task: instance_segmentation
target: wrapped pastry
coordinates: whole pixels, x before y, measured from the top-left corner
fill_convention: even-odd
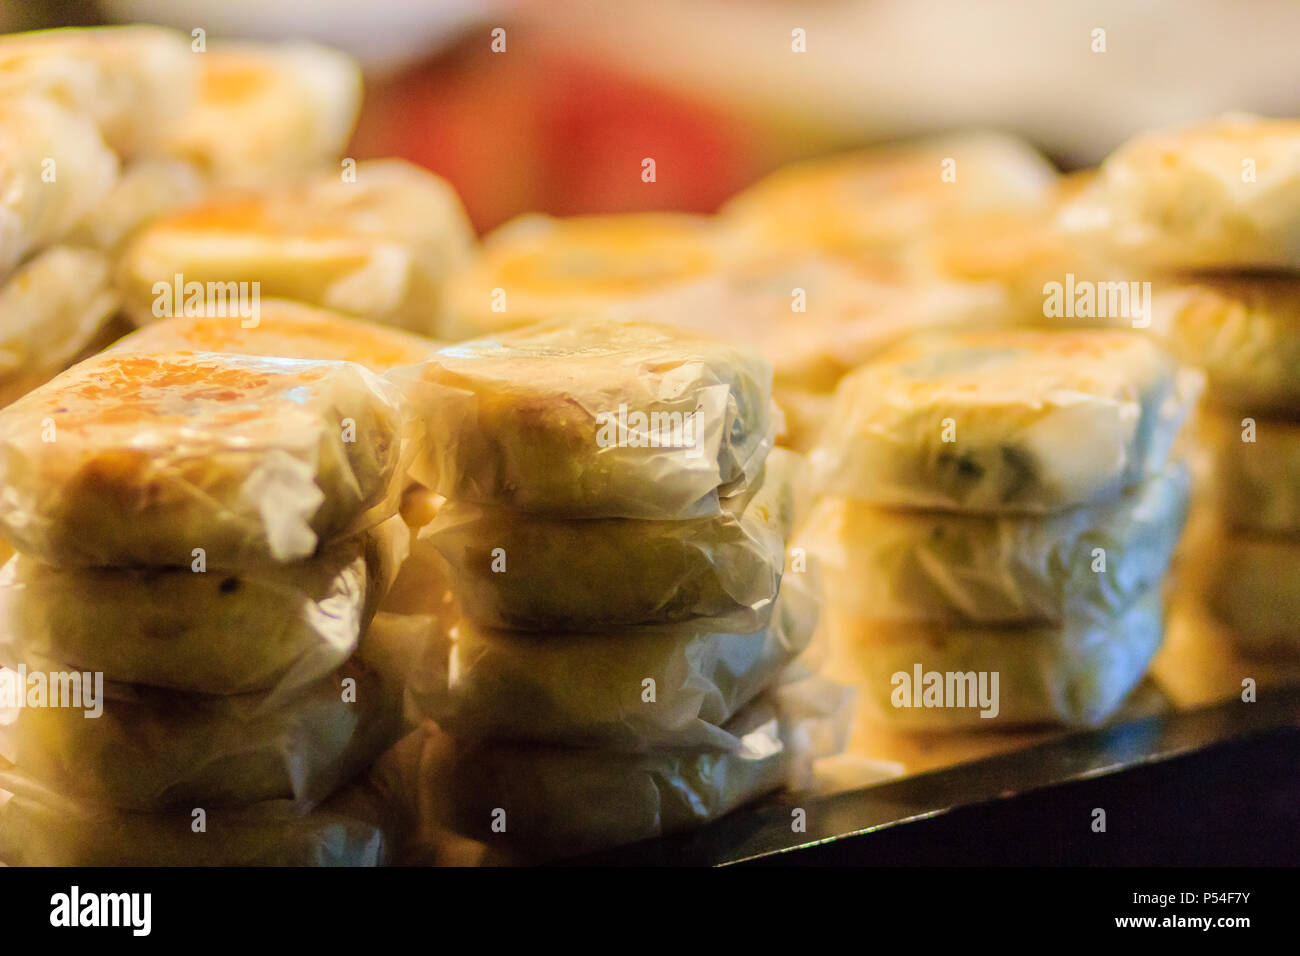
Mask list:
[[[1253,415],[1276,413],[1289,417],[1300,411],[1300,279],[1279,275],[1205,275],[1161,282],[1153,298],[1152,331],[1161,335],[1170,351],[1185,363],[1205,370],[1207,400],[1218,405],[1246,409]]]
[[[724,238],[708,218],[674,213],[645,213],[562,218],[533,214],[523,215],[485,236],[479,258],[452,279],[448,291],[448,309],[437,334],[450,340],[468,339],[559,317],[601,318],[609,307],[646,295],[683,286],[711,274],[729,259]]]
[[[737,711],[773,683],[781,672],[808,646],[816,621],[819,601],[806,586],[785,587],[767,626],[756,633],[728,633],[705,620],[672,625],[613,628],[599,633],[532,634],[479,628],[463,620],[453,632],[447,684],[438,687],[439,669],[412,674],[410,687],[428,715],[460,739],[494,739],[598,748],[604,751],[639,752],[669,748],[702,748],[740,752],[744,746],[740,736],[724,726]]]
[[[194,866],[374,867],[389,862],[393,839],[377,797],[362,786],[351,786],[330,797],[322,806],[306,815],[275,801],[245,807],[205,809],[200,820],[191,812],[152,813],[123,811],[76,803],[49,791],[6,780],[0,772],[0,781],[24,791],[0,806],[0,863],[12,866],[81,866],[85,867]]]
[[[233,694],[273,690],[285,695],[332,672],[352,654],[396,572],[407,546],[406,530],[396,516],[376,528],[326,546],[317,554],[298,562],[247,571],[224,570],[196,573],[189,568],[63,568],[18,555],[0,569],[0,662],[14,667],[32,655],[54,659],[77,671],[101,672],[107,680],[210,694]]]
[[[1217,513],[1235,530],[1260,533],[1300,534],[1300,424],[1279,419],[1256,419],[1247,412],[1230,413],[1203,409],[1198,418],[1196,434],[1204,439],[1209,452],[1211,483]]]
[[[1216,118],[1139,134],[1101,163],[1094,185],[1063,215],[1068,226],[1145,269],[1194,270],[1293,269],[1300,265],[1300,128],[1300,121],[1229,113]]]
[[[980,132],[879,147],[856,153],[798,163],[780,169],[733,198],[722,210],[723,220],[755,246],[770,250],[815,249],[856,258],[883,256],[891,260],[921,236],[978,211],[1037,206],[1050,196],[1057,174],[1048,162],[1027,143],[1001,134]]]
[[[119,155],[131,158],[159,153],[163,138],[191,111],[198,93],[198,73],[204,57],[192,51],[190,36],[148,24],[112,27],[50,29],[0,37],[0,98],[7,100],[19,94],[38,93],[94,120],[108,146]]]
[[[1063,623],[1010,625],[887,623],[828,601],[823,615],[830,652],[827,675],[858,686],[864,711],[873,719],[905,729],[1001,728],[1050,723],[1097,725],[1109,717],[1142,678],[1163,637],[1160,589],[1152,589],[1109,621],[1067,617]]]
[[[94,702],[83,699],[78,706],[17,706],[0,718],[0,754],[20,774],[80,802],[150,811],[241,806],[267,800],[288,800],[300,813],[312,808],[370,764],[401,732],[401,693],[364,659],[364,648],[337,671],[293,693],[214,696],[111,683],[97,685]],[[0,669],[0,676],[22,688],[22,680],[70,673],[64,665],[34,660],[21,671]]]
[[[255,325],[244,321],[238,315],[165,318],[145,326],[115,343],[112,351],[143,353],[149,352],[192,351],[353,362],[379,374],[395,367],[421,362],[431,357],[441,345],[424,337],[360,321],[285,299],[262,299]]]
[[[0,412],[0,480],[7,490],[0,503],[0,526],[18,550],[47,563],[80,566],[192,566],[200,560],[209,568],[242,568],[251,564],[299,560],[313,554],[317,546],[370,526],[395,514],[402,487],[404,415],[395,390],[362,367],[349,363],[178,352],[147,355],[114,352],[88,359]]]
[[[640,623],[668,623],[700,617],[713,618],[716,625],[752,632],[765,624],[781,582],[785,543],[794,522],[795,488],[802,460],[789,451],[773,450],[760,477],[745,493],[724,500],[720,515],[677,521],[645,521],[615,518],[572,521],[519,513],[514,510],[448,502],[426,532],[427,540],[439,550],[450,566],[450,584],[466,616],[479,625],[506,629],[580,631]]]
[[[219,198],[156,221],[138,233],[123,252],[119,270],[129,315],[140,325],[168,315],[193,315],[184,287],[161,299],[159,294],[183,279],[183,283],[259,283],[259,296],[288,298],[381,323],[429,334],[436,325],[446,277],[467,257],[473,236],[461,204],[450,185],[432,173],[398,159],[359,162],[352,178],[337,171],[325,172],[267,192]]]
[[[352,133],[360,107],[362,81],[359,65],[345,54],[308,43],[263,44],[246,42],[215,45],[198,56],[198,98],[179,120],[164,127],[164,152],[196,163],[214,182],[231,187],[264,186],[268,178],[288,181],[337,162]]]
[[[1190,483],[1186,466],[1172,463],[1165,471],[1127,490],[1112,501],[1038,517],[1003,516],[920,510],[885,510],[850,499],[822,498],[801,530],[797,545],[819,558],[830,602],[886,622],[1012,623],[1026,621],[1060,622],[1068,616],[1104,623],[1161,582],[1169,566],[1187,515]]]
[[[876,505],[1001,513],[1044,513],[1107,499],[1164,468],[1172,442],[1194,399],[1199,381],[1195,373],[1185,372],[1148,337],[1132,331],[1086,330],[1070,331],[998,330],[918,336],[887,351],[840,383],[830,421],[809,458],[815,486],[820,492],[863,500]]]
[[[59,241],[109,194],[118,179],[118,159],[105,145],[94,124],[88,118],[44,99],[30,98],[0,98],[0,277],[7,275],[27,253]]]
[[[109,262],[100,252],[57,245],[33,257],[12,273],[0,288],[0,314],[5,318],[0,326],[0,407],[7,404],[59,373],[96,340],[117,307],[118,297],[109,285]]]
[[[738,493],[758,473],[772,441],[769,364],[750,349],[651,324],[556,321],[507,332],[498,337],[446,347],[425,364],[389,372],[427,428],[425,454],[411,466],[414,478],[451,500],[503,506],[560,517],[690,518],[720,513],[719,495]]]
[[[993,285],[935,280],[916,282],[895,270],[873,269],[871,265],[806,254],[795,257],[765,257],[729,267],[692,284],[613,306],[606,313],[612,317],[679,325],[729,341],[743,341],[760,350],[772,364],[776,385],[829,393],[843,376],[901,337],[923,329],[999,322],[1007,300]]]
[[[616,754],[599,750],[491,742],[459,743],[425,783],[440,793],[432,803],[454,829],[492,846],[508,845],[540,859],[571,856],[703,825],[775,789],[804,787],[810,779],[811,759],[827,748],[843,747],[846,725],[846,691],[827,682],[813,681],[818,686],[785,689],[751,703],[728,723],[726,730],[744,745],[738,751],[668,750],[639,754]]]
[[[70,242],[110,251],[115,250],[139,228],[154,219],[195,203],[203,196],[207,184],[194,164],[182,160],[159,158],[138,160],[125,166],[118,181],[107,195],[75,228],[67,237]]]

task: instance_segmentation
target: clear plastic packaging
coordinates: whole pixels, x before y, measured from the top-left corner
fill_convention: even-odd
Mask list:
[[[101,672],[108,681],[219,695],[264,691],[286,696],[334,671],[352,654],[393,579],[408,547],[406,528],[398,516],[371,530],[326,546],[318,555],[290,564],[244,571],[224,570],[196,573],[187,568],[60,568],[17,555],[0,570],[0,663],[15,667],[31,655],[54,659],[77,671]]]
[[[5,318],[0,326],[0,408],[53,377],[96,341],[118,304],[118,297],[110,285],[109,261],[103,254],[90,250],[56,245],[38,254],[17,268],[0,287],[0,314]]]
[[[195,104],[199,83],[199,66],[206,58],[193,53],[190,36],[168,29],[146,25],[77,29],[55,29],[8,35],[0,38],[0,98],[9,99],[17,95],[36,93],[93,119],[109,147],[124,157],[156,155],[163,141]]]
[[[599,746],[602,750],[638,752],[668,747],[739,751],[744,742],[724,725],[738,710],[772,684],[810,642],[818,614],[817,596],[805,587],[784,588],[767,628],[754,633],[728,634],[706,620],[668,626],[631,627],[592,634],[530,634],[479,629],[463,621],[454,629],[445,684],[437,668],[413,673],[408,684],[427,715],[460,739],[497,739],[569,746]]]
[[[1263,274],[1246,276],[1203,275],[1159,283],[1152,299],[1152,331],[1160,336],[1172,353],[1188,364],[1205,370],[1207,401],[1236,409],[1250,415],[1279,414],[1292,417],[1300,410],[1300,279],[1288,275]],[[1296,137],[1300,144],[1300,125]]]
[[[1143,677],[1162,640],[1161,594],[1158,588],[1147,592],[1108,622],[1070,618],[1059,624],[1002,625],[883,623],[829,603],[822,614],[829,648],[828,676],[857,686],[865,714],[884,724],[910,730],[999,729],[1050,723],[1091,726],[1106,721]],[[939,674],[942,696],[927,697],[927,689],[934,686],[929,674]],[[981,679],[987,706],[977,702]]]
[[[1101,164],[1094,185],[1064,215],[1068,224],[1126,260],[1147,271],[1295,269],[1300,263],[1300,121],[1234,113],[1141,134],[1126,142]],[[1244,176],[1243,159],[1252,159],[1253,177]]]
[[[401,693],[386,674],[366,662],[363,651],[334,673],[290,695],[266,694],[211,696],[103,682],[99,716],[89,716],[85,707],[30,706],[32,681],[40,675],[69,673],[64,665],[30,659],[24,671],[0,671],[0,676],[30,704],[0,711],[0,754],[20,774],[80,802],[133,810],[185,810],[240,806],[270,800],[289,800],[298,811],[310,810],[362,770],[395,740],[401,729]]]
[[[768,619],[781,582],[785,544],[794,522],[795,492],[803,460],[779,448],[770,454],[761,477],[742,494],[724,500],[721,515],[680,521],[647,521],[624,519],[565,520],[449,501],[413,549],[434,545],[450,565],[450,584],[466,617],[485,627],[537,631],[586,631],[631,624],[670,623],[710,617],[716,626],[744,632],[758,630]]]
[[[330,797],[322,806],[305,815],[276,800],[247,807],[205,809],[200,819],[190,812],[151,813],[122,811],[76,803],[0,771],[0,783],[22,791],[0,806],[0,863],[12,866],[166,867],[196,866],[373,867],[388,862],[395,841],[377,797],[362,785],[350,786]]]
[[[367,323],[285,299],[262,299],[256,324],[246,329],[239,315],[165,318],[145,326],[113,343],[113,351],[144,352],[196,351],[317,360],[352,361],[378,374],[399,366],[418,363],[434,355],[441,343],[392,328]]]
[[[326,543],[378,523],[396,513],[403,484],[408,423],[394,388],[354,364],[195,353],[140,355],[117,353],[91,357],[0,412],[0,524],[17,550],[48,563],[77,566],[169,566],[243,569],[255,564],[301,560]]]
[[[510,847],[536,860],[572,856],[702,825],[774,790],[805,787],[811,780],[812,759],[843,746],[848,723],[849,692],[823,680],[807,677],[749,705],[728,723],[726,730],[743,744],[738,751],[668,750],[637,754],[489,742],[474,745],[457,742],[443,763],[432,762],[423,785],[437,791],[427,805],[454,830],[495,847]]]
[[[485,236],[479,256],[448,283],[448,311],[438,329],[438,336],[454,341],[476,338],[562,316],[582,319],[603,318],[612,306],[691,283],[710,275],[728,261],[726,236],[710,217],[676,213],[653,212],[559,218],[533,213],[517,217]]]
[[[263,192],[222,196],[158,220],[139,231],[121,253],[119,272],[127,312],[136,324],[146,324],[164,315],[184,315],[181,298],[174,295],[171,311],[159,307],[157,285],[172,286],[180,274],[185,283],[259,282],[260,296],[286,298],[383,324],[428,334],[435,330],[445,278],[467,259],[473,236],[466,215],[452,187],[434,174],[399,159],[358,162],[351,178],[336,168]]]
[[[108,195],[119,177],[118,159],[105,145],[94,123],[83,114],[72,112],[48,100],[29,96],[0,98],[0,277],[6,276],[27,253],[59,241]]]
[[[770,408],[771,366],[755,352],[687,332],[648,324],[556,321],[515,330],[495,338],[449,346],[424,365],[394,370],[387,376],[401,388],[428,431],[425,455],[413,464],[412,476],[450,500],[503,506],[560,517],[677,519],[719,514],[719,496],[737,493],[758,474],[772,442],[774,427]]]
[[[886,256],[913,245],[918,238],[977,212],[1039,205],[1048,198],[1059,176],[1048,161],[1027,142],[995,132],[978,131],[890,145],[787,165],[739,194],[723,207],[722,219],[758,249],[800,252],[812,248],[857,259]]]
[[[197,168],[181,159],[140,159],[125,166],[117,183],[100,204],[85,217],[67,237],[68,242],[105,250],[116,250],[131,234],[151,220],[198,201],[203,195],[207,185]]]
[[[842,381],[827,427],[809,457],[816,491],[887,506],[995,513],[1046,513],[1116,497],[1122,489],[1164,469],[1173,441],[1198,394],[1200,376],[1180,369],[1150,338],[1136,332],[1101,330],[1047,331],[1019,329],[918,336],[889,350]]]
[[[163,130],[163,149],[167,154],[185,158],[198,164],[205,174],[222,186],[265,188],[268,181],[288,181],[337,162],[353,131],[363,93],[360,65],[344,53],[305,42],[275,43],[213,43],[198,57],[198,96],[187,111]],[[336,164],[332,175],[340,176]]]
[[[1125,490],[1115,500],[1038,517],[1003,516],[915,510],[886,510],[848,499],[823,497],[801,529],[796,545],[819,558],[829,602],[884,622],[976,623],[1059,622],[1068,617],[1104,622],[1126,609],[1139,595],[1160,584],[1169,566],[1187,515],[1190,485],[1187,467],[1174,462],[1161,473]]]

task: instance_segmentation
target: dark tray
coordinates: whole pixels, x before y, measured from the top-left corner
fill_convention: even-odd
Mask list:
[[[784,794],[740,810],[708,827],[570,861],[577,864],[710,866],[736,864],[843,865],[1300,865],[1300,687],[1262,691],[1258,703],[1232,702],[1140,719],[1099,730],[1071,734],[1022,750],[848,792],[816,797]],[[790,812],[797,806],[807,811],[807,833],[792,833]],[[1093,808],[1106,810],[1106,833],[1092,831]]]

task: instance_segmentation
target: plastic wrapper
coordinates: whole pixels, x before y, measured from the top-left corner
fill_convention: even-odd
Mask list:
[[[991,284],[954,282],[937,279],[915,280],[904,270],[836,260],[830,257],[805,254],[794,257],[762,257],[728,266],[697,282],[609,307],[608,315],[619,319],[660,322],[681,326],[729,341],[743,341],[760,350],[773,366],[775,384],[823,392],[832,391],[840,378],[895,341],[920,329],[997,322],[1006,308],[1006,298]]]
[[[22,791],[0,807],[0,863],[12,866],[168,867],[197,866],[374,867],[388,862],[395,840],[378,797],[362,785],[349,786],[306,815],[276,800],[247,807],[205,810],[200,824],[191,812],[154,813],[121,811],[74,802],[20,780],[15,783],[0,771],[0,783]]]
[[[256,325],[247,328],[238,315],[165,318],[141,328],[115,343],[112,351],[137,352],[197,351],[303,359],[349,361],[363,366],[376,373],[426,360],[438,350],[440,344],[424,337],[352,319],[285,299],[268,299],[261,302]]]
[[[1115,497],[1121,490],[1164,468],[1175,437],[1197,395],[1200,380],[1195,372],[1181,370],[1150,338],[1132,331],[1084,330],[1055,332],[1021,329],[918,336],[891,349],[844,380],[818,446],[808,455],[817,491],[852,498],[878,505],[996,513],[1045,513]]]
[[[764,249],[790,251],[812,248],[856,258],[890,255],[913,244],[918,236],[943,228],[964,216],[983,211],[1037,205],[1050,195],[1058,174],[1030,144],[1001,134],[976,132],[882,147],[785,166],[735,197],[722,210],[723,219],[754,245]]]
[[[108,195],[118,179],[118,159],[105,145],[93,123],[85,116],[67,110],[45,99],[27,98],[0,98],[0,277],[6,276],[26,254],[60,240]]]
[[[1300,534],[1300,424],[1279,419],[1257,419],[1245,412],[1233,413],[1201,409],[1194,435],[1204,443],[1215,511],[1231,529],[1264,534]]]
[[[83,219],[68,236],[68,241],[104,250],[115,250],[136,230],[153,219],[198,201],[205,191],[206,181],[194,165],[182,160],[161,158],[138,160],[126,166],[116,184],[100,204]]]
[[[1115,500],[1040,517],[1001,516],[913,510],[885,510],[848,499],[823,498],[801,530],[797,545],[819,558],[830,602],[881,621],[1014,623],[1027,621],[1060,622],[1068,616],[1104,623],[1127,608],[1141,594],[1160,584],[1168,569],[1185,522],[1189,500],[1189,475],[1185,466],[1173,463],[1164,472],[1126,490]]]
[[[451,500],[508,507],[560,517],[677,519],[719,514],[719,496],[737,493],[760,472],[776,429],[770,405],[771,367],[754,351],[697,335],[650,324],[558,321],[518,329],[495,338],[449,346],[424,365],[394,370],[387,377],[399,385],[426,428],[426,452],[412,467],[412,476]]]
[[[8,699],[17,691],[25,705],[0,710],[0,754],[20,774],[80,802],[146,811],[240,806],[270,800],[290,801],[299,812],[312,808],[371,763],[401,732],[401,693],[389,674],[366,661],[364,642],[361,651],[332,674],[295,692],[213,696],[104,682],[95,702],[82,696],[75,706],[53,706],[52,690],[43,706],[32,706],[32,683],[43,676],[49,686],[70,672],[64,665],[30,657],[20,670],[0,671],[9,686]]]
[[[678,521],[643,521],[632,519],[563,520],[448,501],[425,534],[450,565],[451,586],[467,618],[487,627],[542,631],[582,631],[627,624],[676,622],[701,617],[713,618],[720,625],[748,632],[765,624],[780,585],[785,545],[794,520],[795,490],[803,460],[789,451],[773,450],[762,475],[744,494],[724,500],[721,515]]]
[[[474,338],[562,316],[576,318],[602,318],[611,306],[692,283],[712,273],[730,260],[727,238],[708,217],[659,212],[558,218],[537,214],[521,215],[484,238],[480,255],[448,285],[448,309],[438,330],[439,336],[453,341]]]
[[[1060,177],[1042,202],[987,209],[962,215],[939,229],[919,234],[909,258],[912,267],[924,275],[983,288],[992,283],[1001,292],[1006,304],[1000,321],[1057,327],[1131,326],[1135,316],[1045,315],[1045,285],[1065,282],[1067,274],[1073,275],[1078,289],[1082,282],[1100,283],[1136,279],[1098,247],[1062,225],[1062,212],[1088,188],[1095,175],[1090,169]]]
[[[998,729],[1047,723],[1091,726],[1105,721],[1141,680],[1162,639],[1161,590],[1153,588],[1108,622],[1067,618],[1063,623],[1010,625],[883,623],[828,602],[823,615],[829,647],[828,676],[858,686],[864,711],[882,723],[904,729],[933,730],[964,728]],[[940,674],[946,694],[950,682],[955,696],[927,706],[924,694],[930,673]],[[970,698],[982,677],[990,707]],[[918,667],[923,678],[918,688],[915,677]],[[993,694],[993,675],[997,674],[997,693]],[[957,690],[968,698],[962,707]]]
[[[1281,414],[1290,418],[1300,411],[1300,279],[1281,275],[1204,275],[1159,284],[1152,300],[1152,331],[1161,336],[1172,353],[1188,364],[1203,369],[1206,376],[1206,399],[1214,404],[1242,409],[1245,415]]]
[[[1065,216],[1069,225],[1143,269],[1210,270],[1295,269],[1300,263],[1300,121],[1228,113],[1219,117],[1140,134],[1120,147],[1100,165],[1095,183]],[[1252,177],[1244,176],[1243,159],[1252,159]]]
[[[425,713],[460,739],[494,739],[577,746],[597,746],[604,750],[638,752],[669,747],[739,751],[744,743],[723,725],[742,707],[769,686],[808,645],[816,623],[817,599],[804,588],[786,588],[766,628],[756,633],[728,634],[705,622],[659,627],[634,627],[591,634],[526,634],[477,628],[463,621],[454,629],[446,683],[439,687],[436,667],[412,675],[409,686],[425,704]]]
[[[180,315],[186,300],[175,294],[170,312],[159,304],[158,283],[171,287],[178,273],[188,283],[258,282],[261,296],[287,298],[381,323],[429,334],[435,328],[445,277],[467,258],[473,235],[460,201],[449,184],[427,171],[398,159],[359,162],[351,179],[332,169],[262,193],[217,198],[154,222],[140,231],[123,251],[119,272],[129,315],[141,325],[167,314]]]
[[[102,673],[107,680],[210,694],[234,694],[273,690],[283,696],[331,673],[352,654],[395,574],[408,546],[406,528],[396,516],[376,528],[326,546],[319,554],[292,564],[242,571],[194,572],[188,568],[61,568],[18,555],[0,570],[0,663],[14,667],[31,655],[52,658],[75,670]]]
[[[73,361],[84,349],[94,343],[119,301],[109,284],[109,261],[100,253],[85,249],[57,246],[36,255],[12,273],[0,288],[0,315],[5,316],[0,331],[0,407],[47,381]]]
[[[345,54],[308,43],[263,44],[244,42],[213,44],[197,59],[199,66],[198,96],[191,109],[164,130],[164,152],[193,161],[219,185],[264,187],[269,178],[288,180],[336,162],[351,135],[360,107],[362,81],[359,65]]]
[[[843,689],[817,678],[806,678],[752,703],[729,722],[726,730],[744,744],[738,751],[668,750],[639,754],[621,754],[595,750],[486,742],[478,744],[457,742],[442,764],[433,766],[423,786],[436,789],[429,806],[453,829],[493,847],[509,846],[534,859],[572,856],[706,824],[747,803],[777,789],[805,787],[811,780],[812,759],[844,745],[850,696]],[[493,823],[504,824],[504,832],[494,832]]]
[[[253,564],[299,560],[314,553],[318,545],[371,526],[396,513],[403,484],[406,422],[398,394],[386,383],[356,364],[194,353],[96,355],[0,412],[0,525],[18,550],[47,563],[78,566],[193,566],[200,558],[208,568],[244,568]]]
[[[198,91],[199,63],[205,59],[191,51],[191,36],[154,26],[136,25],[117,27],[52,29],[0,37],[0,98],[8,99],[19,94],[38,93],[94,120],[108,145],[118,154],[128,157],[157,154],[167,131],[173,129],[194,104]]]

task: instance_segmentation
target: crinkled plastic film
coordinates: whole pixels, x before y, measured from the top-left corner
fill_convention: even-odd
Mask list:
[[[619,754],[598,750],[499,743],[458,744],[447,765],[434,768],[426,784],[442,794],[430,804],[458,831],[492,846],[511,845],[535,859],[572,856],[702,825],[774,790],[807,785],[811,778],[812,746],[842,734],[816,725],[846,726],[846,691],[824,681],[814,694],[806,683],[790,696],[779,690],[750,704],[728,723],[726,730],[743,744],[739,750],[667,750],[638,754]],[[505,810],[506,833],[493,833],[494,810]]]
[[[355,181],[343,181],[334,170],[290,187],[253,196],[217,198],[154,222],[141,230],[123,250],[119,269],[127,313],[139,325],[155,320],[156,283],[171,284],[178,273],[188,282],[257,281],[261,296],[287,298],[381,323],[424,333],[434,332],[445,277],[467,257],[473,234],[458,199],[445,181],[418,167],[396,160],[360,162]]]
[[[393,837],[373,796],[360,786],[346,787],[317,809],[305,814],[282,802],[273,801],[245,807],[204,809],[203,830],[196,831],[193,813],[185,810],[160,813],[122,811],[76,803],[0,770],[0,784],[21,791],[0,807],[0,863],[15,866],[244,866],[374,867],[389,861]]]
[[[765,625],[780,586],[785,544],[794,521],[795,485],[800,480],[801,458],[780,448],[769,455],[762,476],[743,494],[724,500],[721,515],[680,521],[643,521],[632,519],[563,520],[449,501],[425,534],[450,565],[452,588],[467,618],[487,627],[542,631],[581,631],[636,623],[671,623],[700,617],[713,618],[716,626],[751,632]]]
[[[200,57],[193,54],[190,35],[145,24],[107,28],[50,30],[7,36],[0,40],[0,97],[36,92],[94,120],[108,145],[118,154],[130,157],[156,154],[164,137],[193,106],[197,93]]]
[[[192,164],[179,160],[158,158],[140,160],[127,165],[117,183],[100,204],[81,220],[67,239],[71,242],[106,250],[115,250],[136,230],[152,219],[198,201],[206,189],[204,178]]]
[[[1046,723],[1095,726],[1111,715],[1142,678],[1163,637],[1160,591],[1154,588],[1107,623],[1073,619],[1057,625],[948,625],[886,624],[829,604],[823,615],[830,651],[827,675],[857,686],[864,711],[883,723],[912,730],[967,728],[997,729]],[[894,706],[894,693],[905,696],[919,664],[923,673],[946,674],[985,676],[985,690],[991,694],[993,673],[998,675],[997,713],[983,718],[980,712],[993,709],[976,706],[914,706],[924,687],[914,689],[913,706]],[[898,673],[907,674],[909,685],[893,679]]]
[[[394,576],[407,548],[407,528],[396,515],[376,528],[325,547],[321,553],[298,562],[245,572],[215,570],[198,574],[187,568],[58,568],[18,555],[0,569],[0,664],[16,666],[32,655],[54,659],[74,670],[103,673],[108,681],[219,695],[272,691],[282,697],[331,673],[352,654]]]
[[[724,725],[738,710],[763,691],[808,645],[819,613],[815,596],[804,589],[792,588],[780,598],[768,626],[760,632],[739,634],[720,632],[708,621],[657,627],[633,627],[590,634],[529,634],[478,629],[463,622],[454,630],[446,686],[437,686],[438,672],[416,674],[410,685],[439,725],[462,739],[489,738],[575,746],[596,746],[609,751],[644,751],[666,747],[740,751],[744,742]]]
[[[62,238],[110,192],[118,177],[118,159],[108,150],[90,118],[68,111],[50,101],[34,97],[6,98],[0,105],[0,205],[0,276],[4,276],[30,251],[44,247]],[[49,161],[56,161],[56,178],[48,179]]]
[[[1148,338],[1131,332],[1099,331],[1050,332],[1018,330],[919,337],[848,376],[841,384],[825,431],[809,458],[817,491],[887,506],[983,512],[1044,513],[1103,500],[1163,468],[1174,439],[1199,394],[1201,376],[1179,367]]]
[[[0,333],[0,407],[53,377],[95,341],[117,307],[118,297],[109,284],[109,262],[105,256],[93,250],[54,246],[36,255],[11,274],[0,288],[0,314],[5,318]]]
[[[1158,585],[1167,571],[1189,508],[1189,479],[1186,467],[1177,462],[1114,500],[1040,517],[1001,516],[913,510],[887,510],[842,498],[823,498],[801,530],[797,545],[818,556],[827,589],[828,602],[881,621],[1013,623],[1027,621],[1059,622],[1068,615],[1104,623],[1128,607],[1141,594]]]
[[[153,355],[107,354],[89,359],[0,412],[0,523],[17,550],[49,563],[76,566],[194,566],[199,559],[209,568],[236,568],[298,560],[313,554],[320,542],[336,540],[396,514],[403,487],[404,457],[414,454],[402,403],[391,386],[355,364],[193,353]]]
[[[424,337],[354,319],[289,300],[268,298],[260,300],[256,324],[246,328],[240,315],[175,317],[157,320],[118,340],[111,348],[116,352],[146,352],[199,351],[302,359],[352,361],[378,374],[391,368],[418,362],[432,355],[441,345]]]
[[[413,465],[412,476],[452,500],[504,506],[565,517],[687,518],[719,513],[719,496],[737,493],[758,474],[775,435],[770,404],[771,368],[756,352],[659,326],[609,322],[553,322],[514,330],[498,337],[447,347],[426,364],[389,372],[427,426],[426,454]]]
[[[363,654],[350,659],[337,672],[289,695],[265,694],[210,696],[104,682],[100,716],[88,716],[86,707],[20,706],[0,713],[0,756],[14,765],[17,772],[77,801],[126,809],[148,811],[240,806],[270,800],[287,800],[302,812],[315,806],[367,766],[400,733],[400,692],[381,671],[365,662]],[[63,665],[31,659],[26,664],[28,704],[32,674],[67,673]],[[0,677],[23,691],[14,671],[0,672]]]

